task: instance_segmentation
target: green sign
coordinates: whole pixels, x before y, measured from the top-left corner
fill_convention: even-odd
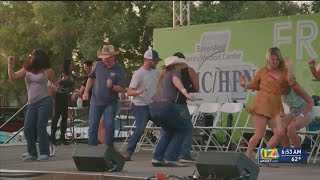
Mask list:
[[[320,22],[320,13],[317,14],[293,16],[239,21],[211,24],[198,25],[169,28],[162,28],[154,30],[153,44],[162,59],[172,55],[176,52],[181,52],[185,55],[189,66],[193,67],[199,75],[200,88],[201,94],[213,101],[227,101],[234,100],[247,101],[247,92],[239,86],[238,79],[238,71],[243,72],[249,80],[255,72],[266,64],[265,56],[268,48],[276,46],[280,48],[283,56],[290,56],[294,65],[294,73],[302,87],[312,95],[320,95],[320,82],[314,80],[308,66],[308,62],[310,58],[315,58],[317,63],[320,63],[320,36],[319,32]],[[163,60],[160,65],[164,64]]]

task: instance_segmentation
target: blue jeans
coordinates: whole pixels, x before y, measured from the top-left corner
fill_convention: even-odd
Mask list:
[[[40,155],[49,155],[49,139],[46,127],[47,127],[49,116],[53,108],[53,104],[52,97],[49,97],[49,96],[42,99],[37,102],[30,104],[28,104],[26,113],[25,117],[24,128],[24,134],[27,142],[27,146],[28,152],[31,156],[36,156],[38,155],[36,147],[36,141],[38,136],[39,141],[39,145]]]
[[[106,145],[113,147],[114,135],[114,122],[116,114],[117,108],[117,102],[115,102],[107,105],[101,106],[97,106],[93,104],[90,105],[89,114],[89,134],[88,145],[95,146],[99,145],[98,144],[98,129],[100,120],[103,114],[103,119],[105,127],[106,143]]]
[[[150,104],[150,111],[153,121],[159,123],[163,130],[159,141],[154,151],[153,155],[153,159],[160,161],[166,160],[169,161],[177,161],[181,152],[181,149],[184,137],[187,135],[190,130],[187,121],[183,119],[176,108],[174,103],[167,101],[161,102],[154,102]]]
[[[148,105],[142,106],[137,106],[133,104],[132,107],[135,119],[135,125],[136,127],[128,143],[127,150],[127,151],[131,156],[134,152],[137,144],[144,132],[146,126],[148,122],[151,117],[149,107]]]
[[[180,155],[182,159],[189,159],[191,158],[191,154],[190,153],[193,142],[193,125],[191,121],[191,117],[188,109],[187,104],[175,104],[175,106],[180,114],[180,115],[186,122],[188,126],[189,131],[188,132],[186,136],[185,136],[183,141],[181,155]]]

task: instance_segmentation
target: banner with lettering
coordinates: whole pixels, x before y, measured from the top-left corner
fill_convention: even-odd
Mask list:
[[[186,57],[188,64],[199,74],[200,90],[201,94],[206,101],[219,102],[230,102],[234,100],[245,103],[252,92],[244,90],[239,84],[239,72],[245,75],[247,80],[250,80],[258,69],[266,65],[266,52],[268,48],[276,46],[280,48],[283,57],[290,56],[294,65],[294,73],[298,81],[306,91],[313,95],[320,95],[320,81],[315,81],[310,71],[308,65],[309,58],[315,58],[317,63],[320,64],[320,36],[319,32],[320,20],[320,13],[315,14],[261,19],[227,22],[221,23],[186,26],[171,28],[160,28],[154,30],[153,41],[153,48],[158,51],[162,59],[172,55],[176,52],[182,52]],[[163,65],[164,61],[158,64]]]

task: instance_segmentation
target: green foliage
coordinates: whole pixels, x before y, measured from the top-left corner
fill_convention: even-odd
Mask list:
[[[314,13],[319,13],[320,11],[320,1],[313,1],[311,4],[311,11]]]
[[[50,57],[53,69],[59,74],[62,69],[62,61],[67,58],[72,58],[77,66],[75,70],[76,74],[82,75],[81,65],[84,60],[89,59],[95,60],[97,50],[107,43],[113,44],[122,53],[117,57],[117,61],[125,67],[127,72],[127,83],[129,84],[133,71],[137,69],[142,65],[143,59],[143,54],[152,43],[153,28],[172,27],[172,1],[51,1],[25,1],[23,2],[13,1],[1,2],[0,3],[0,93],[8,97],[14,97],[25,96],[25,85],[22,79],[16,82],[9,82],[6,74],[7,58],[10,54],[16,57],[15,70],[21,68],[24,60],[31,51],[36,48],[40,48],[46,51]],[[201,24],[280,16],[283,16],[319,12],[320,6],[319,1],[315,1],[310,4],[303,4],[300,6],[289,1],[230,1],[226,2],[222,1],[197,1],[190,4],[191,20],[191,24]],[[23,105],[25,99],[21,97],[21,102]]]

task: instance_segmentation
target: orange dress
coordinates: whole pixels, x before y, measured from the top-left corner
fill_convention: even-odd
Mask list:
[[[247,85],[247,89],[257,90],[257,92],[250,107],[246,110],[252,115],[256,114],[263,115],[271,119],[278,115],[283,107],[282,102],[281,95],[287,93],[290,88],[289,84],[287,80],[287,69],[285,68],[282,73],[279,79],[276,79],[268,73],[269,70],[265,67],[260,69],[250,82]]]

